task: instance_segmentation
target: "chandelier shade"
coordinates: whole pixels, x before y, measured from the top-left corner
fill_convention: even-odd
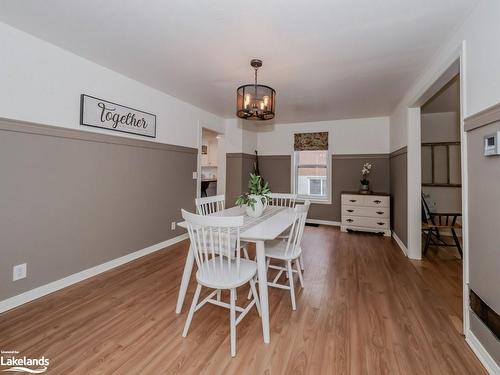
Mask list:
[[[274,119],[275,113],[276,90],[266,85],[261,85],[257,83],[257,69],[262,66],[262,61],[255,59],[251,61],[251,65],[255,70],[255,83],[240,86],[237,90],[237,116],[243,119],[259,121]]]

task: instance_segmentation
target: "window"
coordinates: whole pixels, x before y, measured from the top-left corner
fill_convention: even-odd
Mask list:
[[[322,196],[326,196],[326,178],[320,177],[322,178],[317,178],[309,177],[309,195]]]
[[[294,191],[299,198],[308,199],[318,202],[330,203],[330,176],[331,176],[328,146],[328,133],[303,133],[301,134],[295,134],[295,139],[293,163],[293,175]],[[316,142],[319,134],[324,138],[324,142]],[[310,138],[314,138],[312,142]]]

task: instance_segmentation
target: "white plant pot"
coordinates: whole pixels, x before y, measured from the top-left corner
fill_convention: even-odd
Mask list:
[[[256,218],[261,216],[263,213],[268,204],[267,200],[265,197],[258,195],[249,195],[249,197],[255,199],[256,201],[253,208],[250,206],[246,206],[246,212],[248,216]]]

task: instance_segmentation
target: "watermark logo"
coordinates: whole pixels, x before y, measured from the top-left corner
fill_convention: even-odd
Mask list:
[[[24,356],[19,356],[19,351],[6,351],[2,350],[0,353],[0,366],[9,368],[0,370],[3,372],[14,372],[23,373],[38,374],[45,373],[48,369],[50,363],[49,359],[44,356],[37,358],[32,358]]]

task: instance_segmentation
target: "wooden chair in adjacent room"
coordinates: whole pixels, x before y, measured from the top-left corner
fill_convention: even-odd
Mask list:
[[[462,228],[460,223],[457,222],[458,217],[462,217],[462,213],[439,213],[431,212],[422,192],[422,232],[425,238],[423,254],[426,254],[430,246],[456,247],[461,257],[463,256],[462,249],[456,230]],[[453,243],[446,242],[443,238],[443,232],[447,231],[451,232],[453,240]]]

